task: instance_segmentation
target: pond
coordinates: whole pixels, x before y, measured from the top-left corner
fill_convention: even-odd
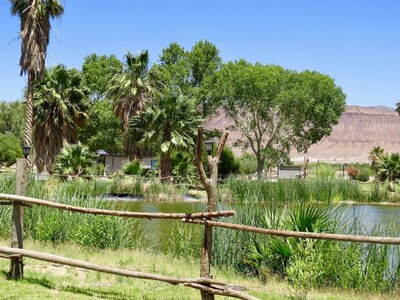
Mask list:
[[[339,215],[343,216],[344,221],[351,221],[354,219],[358,219],[361,225],[369,232],[377,226],[381,225],[385,227],[390,225],[396,231],[400,230],[400,205],[389,204],[385,205],[371,204],[340,204],[342,205],[330,206],[331,209],[336,209]],[[177,203],[137,201],[138,202],[120,203],[117,204],[117,209],[142,212],[187,213],[206,211],[206,204],[201,202],[193,202],[189,203],[181,202]],[[140,222],[141,226],[149,241],[155,244],[164,244],[170,235],[173,227],[180,226],[182,220],[155,219],[151,220],[143,219]],[[233,204],[220,204],[219,210],[233,209],[236,210],[240,209],[240,206]],[[186,225],[189,226],[196,226],[194,225]]]

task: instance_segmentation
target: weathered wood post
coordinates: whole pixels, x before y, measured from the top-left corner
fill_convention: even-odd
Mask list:
[[[12,224],[12,234],[11,247],[23,249],[23,206],[18,203],[14,201],[13,203]],[[16,194],[22,196],[26,195],[27,169],[28,165],[26,160],[28,159],[23,158],[17,159],[16,170]],[[21,256],[11,256],[9,276],[14,279],[23,278],[23,264]]]
[[[207,207],[207,212],[214,212],[216,209],[216,204],[218,196],[217,186],[218,180],[218,165],[220,157],[228,136],[227,131],[223,134],[219,142],[215,156],[207,155],[207,163],[209,170],[210,176],[208,179],[202,162],[203,138],[203,127],[198,127],[196,154],[194,161],[203,184],[206,190],[208,198]],[[206,278],[212,278],[210,271],[213,233],[212,235],[212,226],[208,226],[206,225],[204,229],[204,236],[201,254],[201,265],[200,276]],[[201,290],[201,296],[203,300],[214,300],[214,295]]]

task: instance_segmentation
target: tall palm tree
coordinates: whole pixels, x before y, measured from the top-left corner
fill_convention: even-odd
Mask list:
[[[117,116],[121,118],[121,124],[124,136],[124,150],[128,155],[130,160],[137,156],[136,147],[129,138],[128,133],[129,129],[130,119],[140,111],[144,107],[145,103],[150,101],[156,93],[156,82],[155,80],[148,71],[149,63],[149,54],[148,49],[135,56],[128,51],[124,58],[125,58],[123,71],[121,74],[117,74],[112,78],[108,92],[109,97],[113,100],[115,112]]]
[[[20,27],[21,47],[21,55],[20,59],[21,75],[28,73],[28,81],[26,93],[26,109],[25,118],[24,141],[24,145],[32,145],[33,108],[33,104],[34,84],[36,80],[42,81],[45,67],[45,62],[49,40],[51,26],[50,25],[50,19],[59,18],[65,10],[59,0],[10,0],[11,6],[11,15],[18,15],[21,21]]]
[[[165,90],[164,94],[158,96],[150,103],[148,107],[139,114],[131,119],[130,137],[140,145],[153,146],[155,145],[160,152],[160,174],[162,178],[171,176],[171,153],[174,151],[182,151],[187,152],[194,143],[194,137],[197,131],[197,127],[200,123],[201,119],[195,108],[194,102],[179,93],[175,93],[170,90]]]
[[[63,147],[65,143],[77,143],[77,128],[85,123],[87,117],[86,113],[88,109],[88,98],[89,92],[86,88],[82,86],[82,78],[80,73],[75,69],[67,70],[62,64],[47,70],[43,82],[35,86],[34,101],[34,111],[35,115],[34,122],[34,144],[36,151],[35,163],[40,173],[45,169],[50,171],[55,159],[57,155]]]

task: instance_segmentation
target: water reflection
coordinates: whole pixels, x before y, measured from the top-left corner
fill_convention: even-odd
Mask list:
[[[390,228],[397,232],[400,228],[400,205],[390,205],[368,204],[343,204],[336,208],[339,213],[344,213],[345,221],[349,221],[358,220],[360,225],[369,233],[375,229],[378,229],[379,227],[386,228]]]

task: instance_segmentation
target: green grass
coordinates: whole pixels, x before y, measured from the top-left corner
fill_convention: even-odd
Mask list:
[[[25,266],[24,270],[25,274],[24,279],[16,281],[7,280],[6,276],[9,266],[9,261],[5,259],[0,259],[0,299],[91,299],[95,298],[110,299],[200,299],[200,292],[190,288],[153,281],[129,278],[91,271],[29,259],[24,259]],[[50,244],[36,243],[28,240],[25,244],[25,248],[69,257],[104,265],[116,266],[129,269],[172,276],[187,277],[198,277],[199,271],[199,260],[184,258],[178,258],[146,251],[130,250],[104,250],[85,248],[70,244],[66,244],[55,246]],[[272,278],[267,282],[263,283],[255,279],[241,276],[231,271],[218,268],[213,268],[214,279],[232,283],[246,288],[246,292],[261,299],[293,299],[294,291],[283,281]],[[399,294],[365,294],[357,292],[338,290],[315,290],[309,292],[308,299],[393,299]],[[217,295],[216,299],[229,299]],[[8,244],[3,240],[0,244]]]
[[[344,289],[348,291],[394,293],[398,290],[400,267],[390,264],[394,247],[318,241],[314,243],[296,241],[288,243],[248,233],[216,228],[214,236],[213,261],[219,268],[214,269],[214,273],[234,279],[240,274],[257,278],[268,283],[272,280],[292,292],[282,294],[288,297],[294,293],[313,295],[313,288]],[[110,263],[131,266],[131,261],[141,265],[127,253],[146,258],[149,254],[149,266],[142,267],[159,272],[168,272],[160,267],[176,263],[179,270],[187,260],[193,263],[193,271],[198,271],[199,250],[202,237],[202,226],[179,224],[174,227],[166,247],[162,248],[163,255],[151,253],[145,236],[141,232],[137,221],[129,219],[95,216],[60,211],[44,207],[34,206],[25,210],[25,237],[40,242],[53,252],[48,242],[62,252],[65,247],[66,254],[81,255],[86,259],[97,259],[107,262],[106,255],[110,253],[121,260]],[[240,200],[237,204],[237,216],[228,220],[236,223],[260,227],[287,229],[305,227],[299,223],[309,218],[321,229],[324,223],[313,216],[320,213],[311,207],[297,212],[296,208],[291,206],[282,210],[275,203],[333,202],[340,200],[364,199],[365,195],[354,182],[339,180],[302,180],[270,182],[229,179],[223,187]],[[115,185],[125,191],[134,193],[139,188],[141,192],[157,195],[170,195],[173,187],[156,182],[140,182],[134,180],[125,185],[114,181],[93,181],[81,180],[61,182],[57,181],[37,182],[30,180],[28,186],[28,195],[39,198],[50,199],[76,206],[114,209],[114,203],[95,199],[108,191]],[[141,289],[149,291],[141,299],[156,299],[161,295],[173,297],[180,294],[167,289],[157,294],[158,285],[140,286],[118,286],[119,281],[115,282],[119,294],[111,289],[103,289],[109,282],[96,286],[96,280],[101,283],[101,274],[94,279],[88,278],[88,286],[81,286],[81,280],[73,281],[66,286],[58,281],[60,276],[46,277],[32,269],[31,278],[27,277],[23,284],[37,283],[48,292],[61,298],[70,299],[81,295],[114,299],[128,299],[132,295],[137,295]],[[356,234],[365,234],[355,222],[346,227],[338,227],[331,216],[333,221],[331,228],[323,229],[329,232],[347,231]],[[11,192],[15,182],[14,176],[0,177],[0,192]],[[0,205],[0,224],[11,224],[11,207]],[[387,190],[373,188],[367,192],[371,197],[386,197]],[[10,226],[0,226],[0,238],[7,239],[10,235]],[[255,295],[265,296],[263,287],[256,281]],[[279,264],[282,260],[282,255],[288,248],[291,252],[285,259],[285,265]],[[197,299],[198,293],[193,297],[185,291],[181,299]],[[389,235],[390,229],[384,228],[376,235]],[[164,258],[169,262],[157,263],[157,256]],[[277,297],[264,299],[284,299],[276,292]],[[290,279],[283,283],[276,277]],[[13,288],[9,288],[12,300]],[[220,208],[224,208],[225,204],[220,203]],[[74,273],[78,278],[83,274]],[[42,244],[32,244],[40,248]],[[0,279],[0,288],[4,280]],[[311,274],[309,278],[303,274]],[[291,228],[286,228],[292,222]]]

